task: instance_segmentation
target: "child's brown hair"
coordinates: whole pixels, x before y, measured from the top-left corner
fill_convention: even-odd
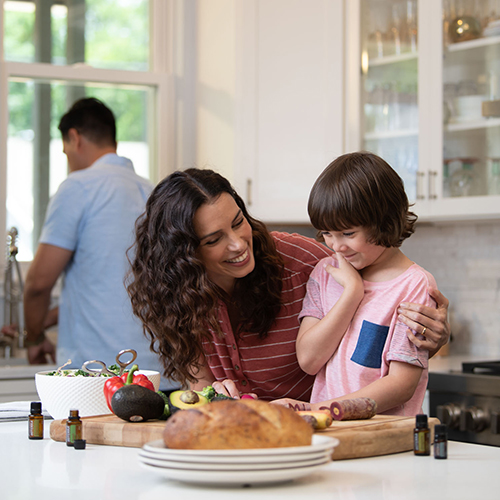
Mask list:
[[[413,233],[417,217],[411,210],[402,179],[388,163],[373,153],[362,151],[340,156],[327,166],[316,181],[309,196],[308,211],[312,225],[320,231],[340,231],[354,227],[363,227],[368,230],[370,243],[386,247],[400,247],[404,240]],[[323,241],[323,237],[318,233],[318,240]]]

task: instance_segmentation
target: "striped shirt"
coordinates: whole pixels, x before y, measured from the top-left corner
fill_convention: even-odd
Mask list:
[[[306,285],[310,274],[319,260],[331,254],[328,248],[312,239],[296,234],[272,232],[278,253],[282,256],[284,263],[282,306],[266,338],[260,339],[258,333],[242,332],[237,339],[233,332],[225,304],[220,302],[218,313],[223,339],[212,331],[213,347],[204,342],[204,349],[209,367],[217,380],[231,379],[242,393],[254,392],[260,399],[269,400],[286,397],[305,401],[309,401],[314,377],[306,374],[299,367],[296,355],[296,342],[299,326],[298,316],[302,308],[302,302],[306,292]]]

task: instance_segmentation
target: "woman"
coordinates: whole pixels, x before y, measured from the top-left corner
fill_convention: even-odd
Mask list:
[[[314,377],[303,372],[296,361],[295,344],[299,326],[298,319],[309,275],[318,261],[331,253],[325,246],[309,238],[295,234],[269,233],[264,224],[249,216],[243,201],[225,178],[210,170],[190,169],[183,172],[175,172],[158,184],[148,200],[145,212],[136,224],[136,243],[128,289],[134,312],[143,322],[145,334],[150,338],[152,349],[160,355],[165,369],[165,375],[197,390],[212,384],[217,391],[237,398],[243,393],[252,393],[263,399],[289,398],[308,401]],[[409,338],[416,344],[434,352],[449,339],[449,326],[446,320],[448,301],[437,291],[430,291],[438,305],[437,309],[408,304],[402,312],[406,324],[411,328],[426,329],[426,341],[421,341],[408,332]]]

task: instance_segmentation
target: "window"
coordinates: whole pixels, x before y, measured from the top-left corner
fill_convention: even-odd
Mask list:
[[[0,227],[5,235],[12,226],[18,229],[18,260],[29,261],[33,258],[48,202],[67,175],[67,166],[58,125],[60,118],[76,99],[92,95],[102,100],[114,111],[117,123],[118,154],[131,158],[138,174],[156,181],[158,177],[156,165],[165,163],[163,149],[157,137],[164,133],[161,128],[162,103],[166,103],[165,64],[154,62],[155,46],[155,27],[167,20],[165,2],[161,0],[7,0],[3,2],[2,22],[3,57],[1,62],[0,83],[0,179],[6,188],[2,198],[5,208],[0,209]]]

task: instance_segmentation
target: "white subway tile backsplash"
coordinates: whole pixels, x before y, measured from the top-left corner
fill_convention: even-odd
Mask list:
[[[402,248],[407,256],[425,268],[434,275],[440,289],[450,301],[450,320],[453,338],[450,348],[450,354],[474,354],[489,359],[500,356],[500,221],[475,223],[454,223],[433,226],[418,225],[415,234],[405,241]]]

